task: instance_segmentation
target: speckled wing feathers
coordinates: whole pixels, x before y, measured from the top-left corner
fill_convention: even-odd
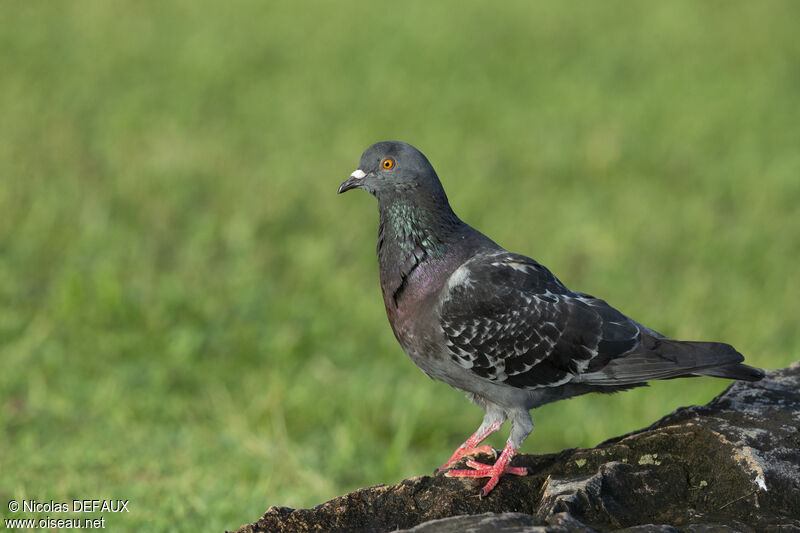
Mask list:
[[[441,325],[445,335],[447,350],[456,363],[489,380],[527,389],[556,386],[571,381],[578,373],[599,371],[612,359],[635,349],[640,344],[640,330],[636,324],[604,302],[587,295],[570,291],[542,265],[524,256],[504,252],[475,257],[463,265],[451,277],[444,296],[441,313]]]

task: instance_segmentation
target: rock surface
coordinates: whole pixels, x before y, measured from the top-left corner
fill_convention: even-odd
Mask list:
[[[427,476],[408,479],[396,485],[364,488],[307,510],[272,506],[257,522],[238,528],[237,533],[305,531],[411,531],[419,533],[460,531],[555,532],[620,529],[628,532],[707,531],[800,531],[800,361],[785,369],[768,372],[766,379],[756,383],[736,382],[707,405],[681,408],[646,429],[607,441],[592,449],[568,449],[556,455],[518,455],[512,464],[529,467],[528,477],[507,476],[485,500],[476,496],[481,481]]]

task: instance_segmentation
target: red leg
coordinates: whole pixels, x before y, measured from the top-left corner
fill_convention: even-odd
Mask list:
[[[483,425],[458,448],[444,465],[436,469],[437,472],[447,468],[453,463],[465,456],[469,456],[481,453],[485,453],[496,457],[497,455],[494,449],[488,445],[477,447],[478,444],[484,440],[491,434],[499,430],[502,425],[502,421],[498,421],[484,428]]]
[[[489,481],[483,488],[481,492],[481,496],[486,496],[497,484],[503,474],[523,475],[527,475],[527,469],[523,467],[513,467],[509,465],[517,450],[508,443],[494,465],[488,465],[468,460],[467,465],[474,470],[450,470],[444,474],[448,477],[466,477],[470,478],[489,477]]]

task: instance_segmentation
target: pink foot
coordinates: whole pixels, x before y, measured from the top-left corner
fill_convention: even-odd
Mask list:
[[[498,483],[503,474],[524,475],[528,473],[526,467],[514,467],[510,466],[510,462],[516,451],[516,450],[507,445],[494,465],[488,465],[471,460],[466,463],[472,470],[451,470],[445,473],[445,477],[462,477],[473,478],[490,477],[489,482],[485,485],[481,491],[481,496],[485,497]]]
[[[466,456],[471,456],[483,453],[489,455],[491,455],[496,458],[497,457],[497,453],[491,446],[487,445],[476,447],[465,446],[463,445],[457,449],[445,464],[436,469],[437,472],[447,469],[452,464]]]
[[[480,428],[472,435],[457,449],[446,463],[434,471],[436,473],[447,468],[453,463],[463,457],[483,453],[497,457],[496,451],[490,446],[486,445],[478,447],[477,445],[484,440],[491,434],[499,430],[503,422],[499,420],[486,427],[482,424]]]

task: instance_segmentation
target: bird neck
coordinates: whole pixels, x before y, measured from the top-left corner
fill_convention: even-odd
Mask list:
[[[450,207],[446,200],[442,201],[434,198],[416,199],[393,199],[389,201],[383,201],[379,198],[380,223],[377,249],[382,270],[391,268],[391,265],[403,264],[408,261],[418,264],[424,259],[433,259],[444,255],[463,225]]]

